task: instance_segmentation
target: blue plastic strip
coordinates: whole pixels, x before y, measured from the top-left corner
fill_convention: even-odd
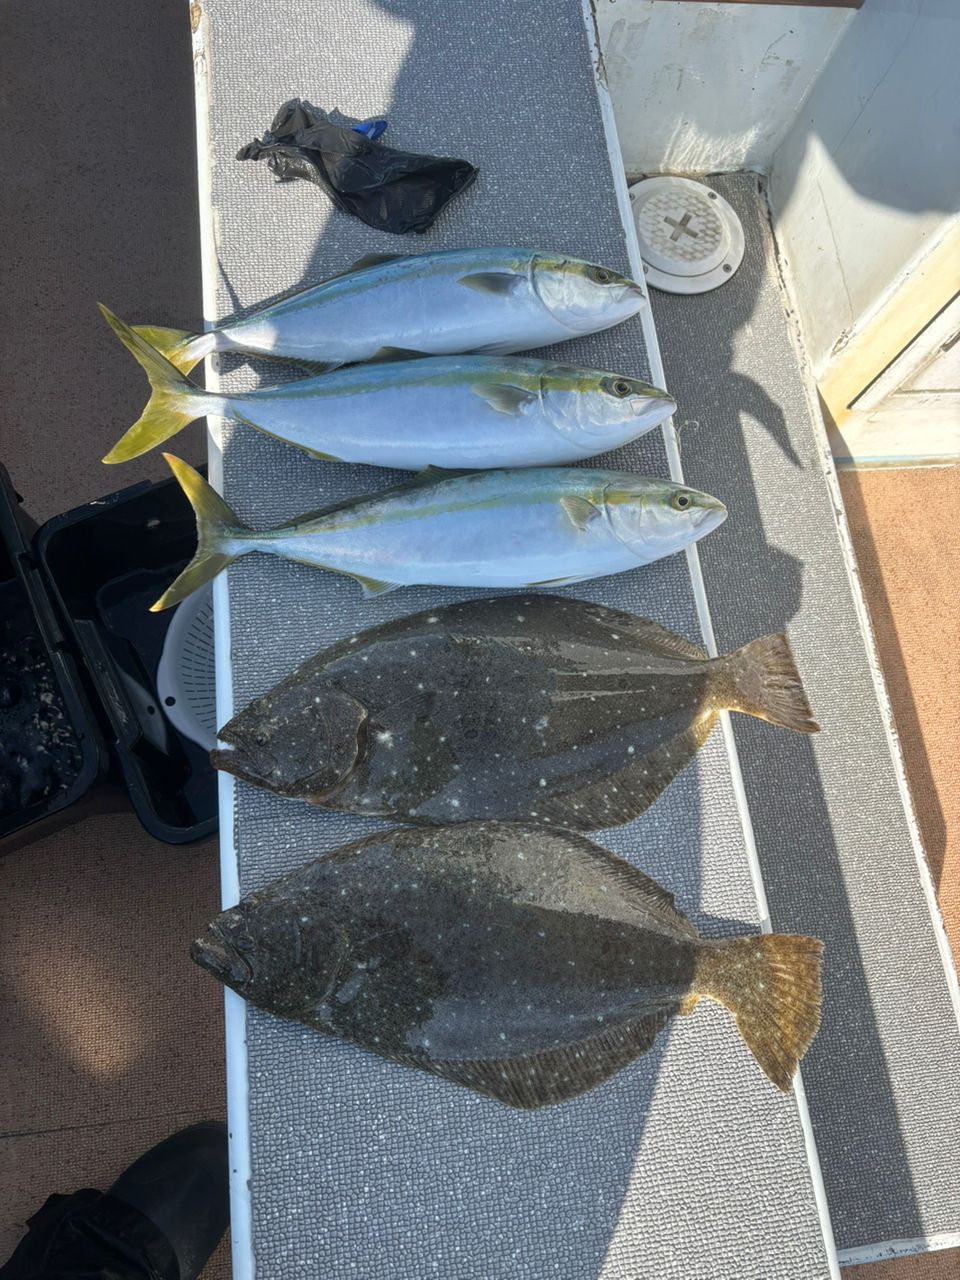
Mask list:
[[[372,141],[376,141],[386,130],[388,126],[387,120],[383,119],[372,121],[359,124],[353,127],[356,132],[363,134]]]

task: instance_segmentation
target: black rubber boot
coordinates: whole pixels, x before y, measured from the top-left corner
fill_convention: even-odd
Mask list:
[[[88,1188],[68,1196],[53,1195],[29,1221],[29,1232],[0,1272],[0,1280],[196,1280],[217,1245],[228,1223],[228,1169],[226,1131],[222,1124],[212,1122],[192,1126],[164,1140],[132,1164],[105,1194]]]
[[[227,1134],[225,1124],[208,1122],[191,1126],[167,1138],[135,1161],[109,1188],[109,1195],[134,1207],[155,1224],[169,1243],[179,1264],[179,1280],[195,1280],[216,1248],[229,1222],[229,1188]]]

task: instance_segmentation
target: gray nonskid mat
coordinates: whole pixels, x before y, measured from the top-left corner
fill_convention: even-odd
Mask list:
[[[251,1239],[257,1272],[261,1277],[356,1276],[369,1280],[533,1278],[819,1278],[832,1274],[795,1096],[782,1096],[765,1080],[722,1010],[705,1008],[677,1022],[645,1058],[581,1100],[533,1114],[519,1113],[251,1009],[246,1020],[247,1075],[232,1090],[233,1124],[249,1125]],[[246,0],[210,0],[205,6],[201,83],[210,96],[212,197],[217,262],[207,253],[207,293],[218,319],[298,283],[318,281],[366,253],[500,243],[562,250],[627,270],[628,262],[580,4],[575,0],[536,0],[506,9],[494,0],[369,0],[255,5]],[[265,128],[280,102],[296,93],[354,116],[388,115],[395,145],[463,156],[480,166],[479,179],[426,236],[397,240],[334,211],[320,192],[303,182],[277,186],[263,166],[234,163],[235,149]],[[598,838],[666,884],[706,934],[756,927],[759,911],[723,738],[717,733],[696,761],[639,822]],[[241,707],[318,648],[363,627],[471,593],[414,588],[365,602],[354,582],[267,557],[250,556],[229,571],[229,637],[218,632],[218,657],[231,660],[234,704]],[[225,428],[222,465],[225,494],[240,516],[263,528],[336,498],[386,486],[392,473],[318,463],[247,428]],[[247,787],[226,785],[235,798],[232,835],[243,892],[375,826],[369,821],[311,810]],[[674,559],[575,589],[572,594],[647,614],[696,639],[700,632],[686,560]],[[562,356],[642,376],[650,373],[639,322],[563,347]],[[668,473],[659,432],[608,461],[640,472]],[[256,381],[249,367],[224,363],[223,378],[236,388]],[[235,1272],[247,1276],[251,1263],[242,1237],[235,1244]],[[237,1185],[235,1227],[246,1210],[246,1187]]]
[[[834,502],[823,473],[822,436],[815,430],[790,330],[763,198],[754,175],[709,179],[742,217],[748,250],[737,276],[714,293],[688,298],[654,293],[653,302],[669,389],[678,399],[683,468],[690,484],[714,486],[730,505],[730,519],[702,545],[701,560],[718,645],[732,649],[764,629],[788,630],[821,733],[813,739],[771,734],[754,722],[735,716],[734,728],[774,929],[815,933],[826,940],[824,1019],[803,1071],[837,1245],[843,1252],[895,1240],[923,1248],[929,1238],[957,1233],[960,1216],[960,1034],[937,936],[922,882],[838,530]]]

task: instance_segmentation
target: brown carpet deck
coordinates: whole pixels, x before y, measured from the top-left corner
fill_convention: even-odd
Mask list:
[[[960,497],[960,467],[842,472],[840,476],[844,503],[905,764],[912,799],[953,954],[960,961],[960,671],[957,656],[960,651],[960,543],[955,516]],[[959,1280],[960,1250],[953,1250],[846,1268],[844,1280]]]
[[[923,840],[954,954],[960,955],[960,668],[960,537],[956,516],[960,501],[960,467],[895,470],[884,469],[840,473],[843,496],[906,767],[907,776]]]
[[[23,1222],[52,1191],[68,1192],[81,1185],[106,1187],[128,1162],[156,1141],[184,1125],[224,1115],[222,992],[186,958],[189,943],[219,901],[216,842],[176,850],[148,838],[132,814],[98,816],[0,860],[0,1027],[0,1258],[7,1256],[19,1238]],[[222,1256],[219,1268],[207,1268],[208,1280],[229,1274]]]
[[[30,7],[4,6],[0,114],[8,147],[0,198],[0,345],[0,456],[29,512],[39,520],[165,471],[158,454],[109,470],[98,459],[142,409],[147,388],[142,373],[117,345],[94,307],[100,299],[128,318],[196,326],[202,317],[196,204],[193,86],[187,6],[178,0],[142,5],[106,0],[94,7],[50,0],[40,21]],[[0,859],[0,1260],[5,1260],[22,1234],[24,1220],[51,1192],[106,1185],[146,1147],[185,1124],[225,1115],[221,991],[187,960],[186,949],[196,930],[219,906],[217,842],[175,849],[152,840],[131,814],[100,816]],[[202,423],[177,440],[195,461],[203,457]],[[222,1245],[203,1280],[224,1280],[229,1274],[229,1249]]]

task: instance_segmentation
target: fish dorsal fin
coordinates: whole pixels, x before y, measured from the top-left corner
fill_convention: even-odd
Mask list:
[[[621,633],[627,633],[638,641],[645,647],[672,657],[682,657],[698,661],[707,661],[708,657],[704,650],[678,634],[674,633],[652,619],[624,614],[621,619],[617,619],[614,629]]]
[[[510,384],[496,383],[473,384],[472,390],[495,410],[504,415],[520,415],[538,401],[538,393]]]
[[[557,832],[573,849],[573,858],[589,865],[590,878],[602,880],[608,890],[613,890],[623,903],[632,909],[638,909],[647,917],[651,916],[664,927],[664,931],[676,937],[695,939],[699,936],[695,927],[676,906],[673,894],[630,863],[570,831]],[[539,811],[539,822],[544,820],[543,812]]]
[[[324,284],[347,277],[356,273],[372,267],[411,257],[416,255],[398,254],[380,254],[372,253],[363,256],[344,269],[326,276],[320,283]],[[274,301],[279,301],[318,286],[314,285],[305,287],[299,285]]]
[[[573,525],[580,531],[585,531],[592,521],[601,515],[601,510],[593,503],[582,497],[574,495],[569,495],[560,498],[560,504]]]
[[[460,277],[459,282],[464,285],[481,293],[497,296],[508,296],[525,283],[526,277],[509,272],[492,271],[472,273]]]
[[[433,465],[429,465],[411,481],[406,482],[405,487],[410,484],[414,486],[418,483],[433,482],[444,479],[450,479],[468,475],[475,474],[475,470],[467,469],[444,468]]]
[[[508,341],[495,342],[472,347],[470,349],[471,354],[487,356],[498,356],[515,353],[518,349],[516,343]]]
[[[577,831],[595,831],[624,824],[636,818],[652,805],[666,787],[694,757],[716,724],[719,713],[712,711],[698,717],[691,726],[652,751],[628,757],[629,763],[620,769],[563,795],[537,797],[537,821],[552,823]]]
[[[385,346],[378,349],[376,353],[363,363],[389,363],[426,358],[429,353],[407,348]]]
[[[297,446],[303,448],[308,455],[321,461],[332,462],[341,462],[344,460],[337,456],[329,453],[304,447],[305,446]]]
[[[349,274],[367,269],[371,267],[381,265],[395,261],[405,260],[416,255],[385,253],[371,253],[362,256],[353,263],[343,274]]]
[[[400,483],[372,493],[365,493],[337,501],[323,507],[299,515],[284,526],[285,530],[308,524],[340,512],[348,511],[369,502],[380,501],[436,483],[440,480],[475,474],[469,470],[448,470],[429,466],[423,471],[411,475]]]
[[[344,269],[325,276],[322,281],[306,285],[301,284],[295,285],[276,296],[268,305],[273,306],[278,303],[308,292],[324,284],[343,278],[372,267],[416,256],[404,254],[380,254],[372,253],[363,256]]]
[[[566,1101],[586,1092],[615,1074],[651,1048],[658,1033],[679,1007],[671,1004],[620,1026],[608,1028],[596,1036],[573,1044],[535,1054],[510,1058],[469,1060],[433,1060],[418,1054],[400,1059],[443,1078],[460,1084],[514,1107],[530,1110]]]
[[[301,513],[281,527],[286,531],[305,525],[310,524],[336,512],[348,510],[355,507],[368,500],[371,495],[366,494],[340,500],[308,512]]]

